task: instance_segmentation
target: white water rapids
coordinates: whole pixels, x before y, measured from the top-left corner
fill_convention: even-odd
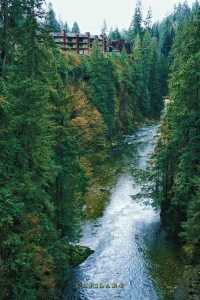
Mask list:
[[[128,171],[120,175],[117,183],[112,190],[109,203],[103,214],[103,216],[94,221],[87,221],[83,227],[82,237],[79,244],[89,247],[95,251],[88,259],[74,270],[73,279],[71,283],[70,292],[67,288],[64,299],[67,300],[112,300],[116,299],[125,300],[153,300],[160,299],[157,295],[154,283],[149,273],[148,265],[150,262],[145,259],[144,251],[145,245],[145,239],[150,237],[156,232],[159,225],[159,214],[152,208],[151,204],[145,204],[132,197],[140,192],[141,186],[135,182],[134,177]],[[139,169],[145,169],[150,155],[153,151],[155,136],[157,130],[157,126],[148,126],[137,131],[136,135],[130,136],[126,139],[126,143],[137,143],[138,158],[136,162],[129,161],[128,163],[135,163]]]

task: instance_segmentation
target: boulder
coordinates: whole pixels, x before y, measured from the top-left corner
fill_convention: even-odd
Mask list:
[[[73,267],[75,267],[79,265],[85,261],[90,255],[94,253],[95,252],[88,247],[77,245],[72,245],[70,249],[70,265]]]

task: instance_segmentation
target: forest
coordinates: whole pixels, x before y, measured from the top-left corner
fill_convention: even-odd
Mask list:
[[[129,30],[121,32],[118,28],[110,31],[110,36],[120,36],[132,43],[132,53],[128,54],[123,50],[119,55],[103,54],[95,43],[90,56],[83,56],[70,52],[62,52],[55,44],[50,34],[51,31],[70,30],[67,23],[61,24],[56,18],[51,4],[46,12],[43,0],[0,0],[0,232],[0,300],[28,299],[60,299],[64,281],[70,277],[71,269],[86,257],[88,249],[81,249],[76,245],[80,236],[80,225],[86,213],[90,215],[89,202],[96,198],[101,203],[106,196],[99,178],[106,171],[100,168],[104,162],[110,159],[114,147],[127,135],[143,124],[161,121],[160,134],[154,155],[154,172],[156,191],[155,201],[160,206],[162,223],[170,238],[179,240],[191,267],[198,272],[200,267],[200,95],[200,11],[199,1],[195,2],[191,8],[185,3],[177,5],[172,13],[161,22],[153,24],[151,9],[144,19],[140,1],[138,1]],[[79,26],[76,21],[71,32],[80,32]],[[170,99],[164,112],[164,96]]]

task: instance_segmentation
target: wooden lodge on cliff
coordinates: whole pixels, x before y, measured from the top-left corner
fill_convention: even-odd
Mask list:
[[[110,52],[118,53],[122,51],[124,48],[129,54],[131,50],[131,48],[130,43],[129,43],[124,40],[109,40],[105,34],[99,35],[92,35],[88,32],[84,34],[72,33],[67,33],[64,31],[60,32],[56,32],[52,33],[53,38],[56,44],[64,51],[73,51],[79,54],[89,55],[91,50],[94,43],[97,43],[99,47],[102,51],[103,53]]]

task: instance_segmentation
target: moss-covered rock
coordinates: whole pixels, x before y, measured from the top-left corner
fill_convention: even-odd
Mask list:
[[[78,245],[71,245],[70,248],[70,265],[73,267],[75,267],[84,262],[90,255],[94,253],[94,251],[87,247]]]

